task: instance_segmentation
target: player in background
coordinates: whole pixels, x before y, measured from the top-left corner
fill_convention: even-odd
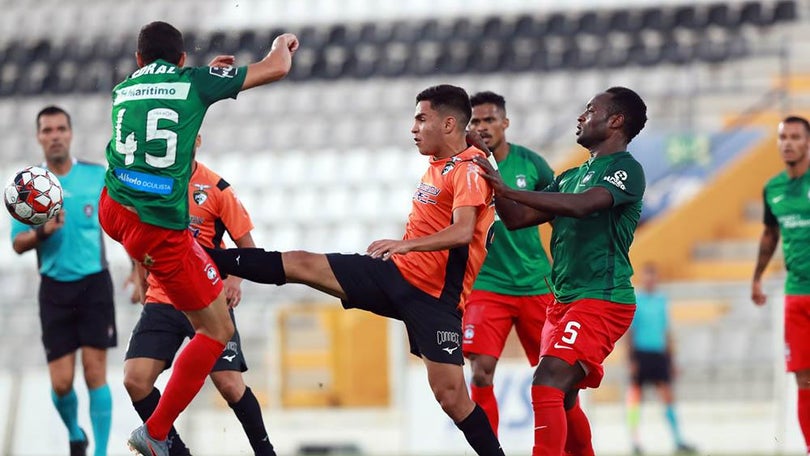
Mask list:
[[[542,337],[541,359],[535,372],[531,393],[535,419],[533,456],[559,456],[563,453],[580,456],[593,456],[590,425],[578,402],[579,389],[598,387],[603,376],[602,363],[631,324],[635,308],[635,293],[630,279],[633,273],[628,253],[639,218],[645,185],[643,169],[627,150],[628,143],[641,131],[646,122],[646,105],[634,91],[621,87],[614,87],[593,97],[577,120],[577,142],[590,151],[590,158],[579,167],[564,171],[542,192],[513,189],[506,185],[494,167],[484,159],[474,159],[484,170],[484,176],[493,184],[497,212],[508,229],[516,229],[548,222],[552,222],[552,283],[556,299],[549,307]]]
[[[497,217],[494,226],[494,239],[468,298],[463,317],[463,353],[470,360],[472,372],[471,397],[486,413],[494,432],[498,433],[499,414],[497,401],[493,389],[493,377],[509,332],[514,326],[530,364],[535,367],[539,360],[540,338],[546,315],[546,307],[554,298],[545,282],[552,269],[542,245],[538,228],[533,226],[510,232]],[[472,114],[470,128],[478,133],[494,157],[503,180],[512,188],[541,191],[553,181],[553,171],[544,159],[527,148],[506,142],[505,131],[509,127],[504,97],[492,92],[481,92],[471,96]]]
[[[162,394],[154,385],[161,372],[169,368],[184,339],[194,337],[194,330],[186,316],[170,304],[169,298],[156,281],[149,275],[145,283],[137,284],[136,291],[146,291],[137,295],[135,302],[145,302],[141,315],[129,341],[124,368],[124,384],[135,409],[143,420],[149,419]],[[195,159],[193,163],[188,195],[191,224],[189,228],[202,246],[209,248],[224,248],[223,236],[226,231],[237,247],[256,247],[251,234],[253,227],[251,219],[228,182]],[[210,378],[241,423],[256,456],[276,456],[266,431],[259,403],[249,387],[245,385],[242,373],[248,369],[237,330],[210,372]],[[231,318],[235,324],[234,309],[241,300],[241,278],[230,276],[223,283]],[[190,453],[173,426],[168,435],[169,451],[171,456],[186,456]],[[201,146],[201,138],[198,134],[195,150]]]
[[[411,132],[420,154],[430,157],[430,164],[415,192],[404,238],[400,240],[385,239],[374,241],[368,246],[366,255],[318,254],[302,251],[280,252],[257,249],[229,249],[210,252],[221,271],[258,282],[275,284],[302,283],[341,299],[344,308],[358,308],[405,322],[413,354],[422,358],[427,370],[428,381],[436,399],[444,411],[456,424],[477,454],[490,456],[504,454],[484,411],[469,398],[462,367],[461,315],[467,295],[485,257],[488,233],[493,222],[492,191],[472,162],[473,157],[485,155],[482,151],[466,143],[465,130],[471,115],[470,100],[463,88],[440,84],[426,89],[417,95],[414,122]]]
[[[810,262],[807,258],[807,247],[810,240],[810,175],[810,124],[804,117],[788,116],[778,126],[777,147],[786,169],[765,183],[763,194],[764,210],[764,229],[760,238],[758,256],[753,276],[751,296],[754,303],[759,306],[766,304],[766,297],[761,282],[763,274],[775,251],[781,236],[784,260],[787,273],[784,289],[785,296],[784,325],[786,371],[795,373],[798,390],[797,407],[799,424],[810,455],[810,336]]]
[[[167,435],[175,420],[197,393],[234,332],[221,279],[216,268],[189,231],[188,187],[195,139],[208,107],[219,100],[236,97],[240,91],[282,79],[289,72],[298,41],[293,34],[283,34],[275,38],[268,54],[263,60],[245,67],[232,67],[233,56],[218,56],[206,67],[183,68],[186,58],[182,34],[166,22],[152,22],[141,29],[138,38],[136,60],[139,68],[112,90],[112,138],[106,150],[108,168],[100,203],[100,220],[105,231],[124,246],[141,274],[145,268],[163,289],[174,306],[186,314],[195,330],[195,336],[178,356],[167,385],[152,415],[130,435],[129,444],[132,449],[146,456],[164,456],[168,454]]]
[[[42,335],[52,389],[51,398],[68,431],[71,456],[84,456],[89,443],[87,436],[78,421],[78,400],[73,386],[75,373],[76,353],[80,349],[84,377],[88,392],[95,456],[106,456],[112,416],[112,399],[106,376],[107,350],[117,344],[112,282],[107,267],[102,231],[98,221],[98,199],[104,183],[104,166],[78,160],[71,155],[72,126],[69,114],[60,107],[47,106],[37,114],[37,139],[44,153],[45,162],[43,166],[57,176],[63,188],[64,202],[62,211],[49,221],[34,228],[13,220],[11,234],[14,251],[20,254],[30,250],[36,250],[41,279],[39,291],[39,311]]]
[[[673,352],[673,341],[669,315],[669,297],[658,289],[658,270],[654,263],[644,264],[641,276],[641,287],[636,292],[636,312],[628,334],[630,351],[629,362],[631,381],[627,396],[627,420],[632,439],[633,453],[637,455],[643,454],[639,429],[640,419],[640,406],[642,401],[643,387],[648,384],[654,385],[665,406],[665,417],[671,432],[676,450],[680,454],[695,454],[696,450],[683,440],[677,418],[672,384],[675,374]]]

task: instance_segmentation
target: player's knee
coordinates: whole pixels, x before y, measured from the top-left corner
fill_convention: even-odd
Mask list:
[[[302,279],[310,277],[313,273],[317,273],[321,266],[320,262],[323,255],[305,251],[297,250],[282,253],[282,258],[285,275],[290,279]]]
[[[52,380],[52,388],[54,392],[58,397],[62,397],[68,394],[74,388],[71,382],[65,379],[58,379],[56,380]]]
[[[463,414],[465,405],[470,400],[466,393],[466,390],[453,385],[448,384],[433,389],[434,396],[442,409],[447,415],[457,422],[464,418]]]
[[[584,369],[576,363],[573,366],[560,359],[551,357],[547,357],[542,359],[535,372],[533,380],[533,385],[540,385],[553,387],[565,391],[571,391],[574,386],[585,377]]]
[[[153,385],[149,380],[142,376],[139,376],[130,372],[125,372],[124,381],[123,381],[125,389],[133,402],[140,400],[145,397],[151,392]]]
[[[482,369],[473,369],[472,378],[472,384],[477,387],[487,387],[493,385],[493,380],[494,376],[492,372],[488,372]]]
[[[214,383],[221,395],[229,404],[233,404],[239,402],[245,392],[245,388],[243,383],[237,379],[229,377],[215,379]]]

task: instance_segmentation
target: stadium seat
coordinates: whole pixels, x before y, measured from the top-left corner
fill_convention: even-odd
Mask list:
[[[762,3],[757,0],[753,1],[749,1],[744,3],[740,9],[739,18],[740,25],[748,24],[756,26],[760,26],[767,23],[763,10]]]
[[[712,26],[716,26],[724,28],[731,28],[739,25],[738,20],[739,16],[734,16],[728,4],[721,3],[719,4],[713,4],[709,6],[706,14],[707,18],[707,25]]]
[[[676,8],[673,13],[673,25],[676,27],[692,30],[696,30],[702,28],[705,24],[703,18],[694,5],[683,5]]]
[[[608,32],[615,32],[634,33],[640,30],[640,23],[629,10],[621,9],[611,12],[608,21]]]
[[[603,16],[594,11],[588,11],[579,16],[577,20],[576,33],[579,34],[587,34],[599,36],[603,35],[607,30],[606,24]]]
[[[773,22],[775,23],[793,21],[797,18],[797,8],[795,0],[782,0],[777,2],[774,8],[773,15]]]
[[[574,33],[575,29],[569,23],[568,16],[563,13],[552,13],[546,18],[544,30],[545,34],[557,36],[568,36]]]
[[[650,7],[642,10],[640,14],[640,28],[643,30],[647,30],[662,31],[667,29],[670,25],[665,16],[663,10],[659,7]]]
[[[533,16],[527,15],[522,15],[517,18],[514,27],[514,37],[521,37],[536,38],[542,36],[543,32],[543,28],[539,22]]]
[[[488,17],[482,24],[480,36],[483,38],[489,38],[497,40],[507,40],[512,36],[511,25],[510,23],[506,23],[501,17],[495,16],[493,17]]]

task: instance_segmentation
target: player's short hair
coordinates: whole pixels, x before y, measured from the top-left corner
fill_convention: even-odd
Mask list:
[[[484,104],[492,104],[498,107],[501,111],[505,113],[506,109],[506,104],[505,100],[503,96],[498,94],[491,91],[484,91],[473,94],[470,98],[471,106],[473,107],[478,106]]]
[[[148,64],[160,59],[164,60],[175,65],[179,64],[180,59],[184,51],[184,42],[182,33],[173,26],[165,22],[159,21],[154,21],[142,27],[138,36],[137,51],[140,54],[144,64]]]
[[[644,127],[647,120],[647,109],[646,105],[640,96],[631,89],[623,87],[611,87],[605,91],[612,95],[609,111],[609,115],[622,114],[625,120],[623,128],[628,144]]]
[[[39,131],[40,125],[40,120],[42,116],[48,116],[62,114],[67,118],[68,127],[72,129],[71,118],[67,111],[60,107],[53,105],[49,105],[39,111],[36,117],[36,121],[37,131]]]
[[[461,129],[464,129],[471,119],[472,111],[469,97],[467,93],[463,88],[446,84],[429,87],[417,95],[416,100],[417,104],[422,101],[427,101],[431,103],[431,108],[437,111],[451,111],[458,116],[457,121]]]
[[[782,121],[783,124],[792,123],[798,123],[803,125],[806,134],[810,137],[810,122],[806,118],[799,116],[791,115],[786,117]]]

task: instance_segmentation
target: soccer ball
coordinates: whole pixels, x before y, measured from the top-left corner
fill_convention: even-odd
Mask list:
[[[34,166],[30,166],[18,171],[5,188],[4,195],[5,206],[11,215],[16,219],[28,225],[40,225],[52,218],[61,210],[63,203],[63,193],[61,185],[55,175],[46,169]]]

